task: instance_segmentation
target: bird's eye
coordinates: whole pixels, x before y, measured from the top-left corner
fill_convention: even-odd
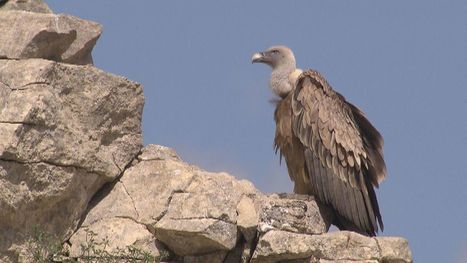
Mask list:
[[[272,53],[276,54],[280,52],[277,50],[272,50]]]

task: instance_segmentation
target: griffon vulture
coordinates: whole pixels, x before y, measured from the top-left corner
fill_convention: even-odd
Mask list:
[[[386,175],[386,168],[383,156],[383,140],[381,135],[368,120],[360,109],[350,103],[340,94],[332,89],[324,77],[314,70],[303,71],[296,68],[296,62],[292,51],[287,46],[273,46],[265,51],[253,54],[252,63],[264,63],[272,67],[272,72],[269,84],[273,92],[280,97],[275,112],[276,129],[274,142],[275,147],[286,160],[289,176],[294,181],[294,193],[313,195],[321,203],[332,209],[335,215],[332,223],[342,230],[351,230],[373,237],[379,229],[383,230],[383,222],[373,186],[377,188]]]

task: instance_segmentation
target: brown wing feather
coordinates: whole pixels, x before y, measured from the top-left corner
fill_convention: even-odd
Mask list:
[[[384,179],[387,173],[383,155],[383,148],[384,142],[382,137],[376,129],[368,120],[363,112],[358,108],[352,104],[348,103],[352,111],[354,117],[356,121],[359,125],[362,135],[365,149],[368,153],[369,162],[371,163],[368,174],[370,178],[373,185],[378,187],[380,182]]]
[[[383,143],[382,137],[365,117],[362,111],[346,101],[344,97],[334,91],[322,76],[316,71],[310,70],[301,74],[297,82],[291,98],[291,123],[293,135],[303,144],[303,149],[294,149],[304,151],[305,164],[310,180],[309,185],[311,192],[317,196],[321,202],[331,205],[342,216],[348,221],[354,224],[360,232],[373,236],[378,230],[378,223],[382,230],[383,225],[373,185],[377,187],[386,174],[386,170],[382,153]]]

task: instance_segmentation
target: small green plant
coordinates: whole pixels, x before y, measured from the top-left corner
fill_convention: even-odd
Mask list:
[[[123,262],[134,263],[148,263],[159,262],[163,259],[168,257],[168,255],[162,253],[160,257],[156,257],[134,246],[129,246],[125,248],[118,248],[110,252],[106,249],[110,241],[106,238],[99,243],[96,239],[97,234],[89,230],[86,230],[86,243],[81,245],[82,254],[80,258],[82,262],[91,263],[119,263]]]
[[[78,260],[77,258],[70,258],[67,251],[64,250],[63,245],[59,238],[53,235],[47,233],[37,227],[34,227],[28,243],[28,251],[30,254],[30,258],[33,262],[42,263],[53,263],[57,262],[70,263],[80,262],[89,263],[149,263],[160,262],[168,259],[170,255],[164,250],[161,251],[161,255],[157,257],[150,254],[134,246],[130,246],[123,248],[118,248],[110,252],[108,251],[109,241],[107,238],[101,241],[96,240],[97,234],[90,230],[86,230],[86,240],[85,244],[81,244],[81,250],[82,252]]]
[[[55,236],[47,233],[43,231],[38,227],[34,226],[32,231],[32,235],[28,241],[28,248],[30,255],[34,262],[41,263],[46,263],[53,262],[53,257],[61,253],[63,247],[60,240]]]

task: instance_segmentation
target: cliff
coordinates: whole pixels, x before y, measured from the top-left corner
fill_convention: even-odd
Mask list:
[[[63,14],[53,14],[44,2],[11,0],[1,3],[0,11],[0,262],[71,262],[145,262],[160,261],[183,262],[412,262],[408,241],[398,237],[382,237],[370,238],[348,231],[328,232],[330,215],[318,206],[312,197],[287,194],[262,194],[249,182],[224,173],[211,173],[186,163],[178,157],[174,150],[158,145],[142,145],[141,123],[144,98],[142,86],[125,78],[107,73],[94,67],[91,52],[102,31],[100,24]]]

